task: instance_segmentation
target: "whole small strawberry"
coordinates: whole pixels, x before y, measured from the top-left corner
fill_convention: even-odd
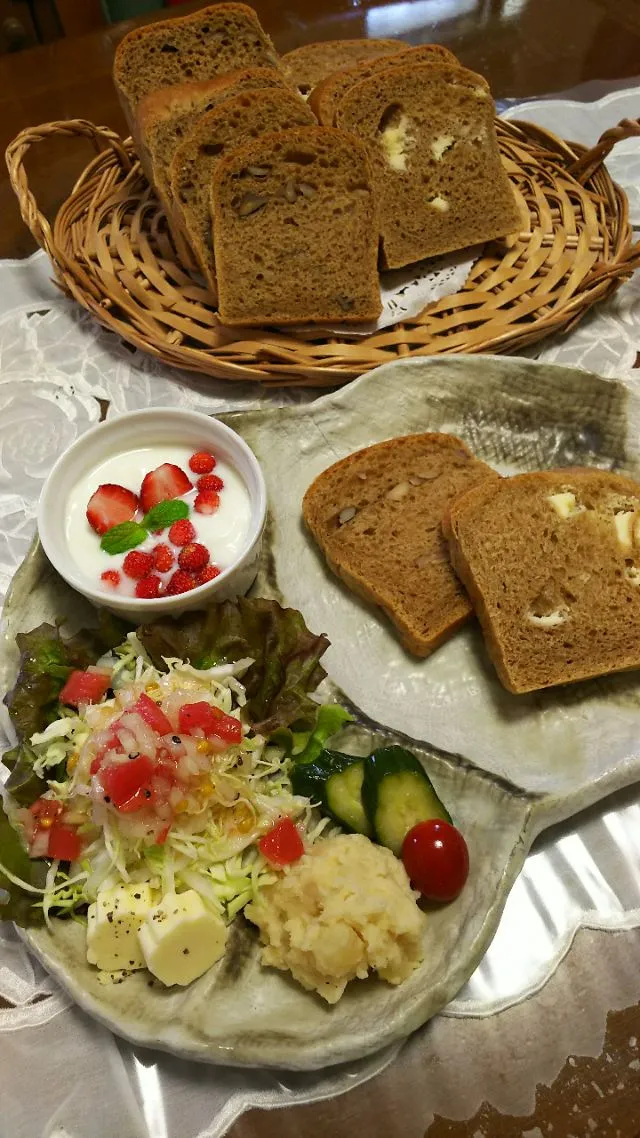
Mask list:
[[[199,452],[192,455],[189,461],[189,467],[192,472],[199,474],[208,474],[216,467],[216,460],[212,454],[208,452]]]
[[[153,558],[154,567],[158,572],[163,573],[169,572],[173,568],[175,560],[174,556],[169,546],[164,543],[160,543],[151,550]]]
[[[196,512],[206,515],[212,514],[219,508],[219,495],[214,491],[200,491],[196,497],[194,504],[194,508]]]
[[[196,587],[196,581],[193,575],[179,568],[172,576],[169,581],[167,588],[167,595],[178,595],[190,591]]]
[[[161,578],[154,574],[150,574],[137,581],[135,589],[135,595],[140,598],[145,599],[154,599],[161,595],[162,583]]]
[[[126,575],[134,579],[139,579],[148,575],[153,568],[154,563],[152,554],[137,550],[133,550],[126,554],[123,564],[123,570]]]
[[[116,570],[111,569],[104,571],[101,575],[101,580],[110,587],[116,589],[120,584],[121,578],[120,573]]]
[[[196,579],[198,587],[216,578],[221,572],[220,568],[212,564],[207,564],[197,575]]]
[[[203,492],[211,491],[220,492],[224,487],[224,480],[215,474],[205,474],[197,480],[196,484],[198,491]]]
[[[194,526],[188,519],[182,519],[173,523],[169,530],[169,539],[174,545],[183,546],[194,540],[196,533]]]
[[[181,569],[191,572],[195,572],[204,568],[209,560],[209,553],[205,546],[199,543],[189,543],[182,548],[178,557],[178,563]]]

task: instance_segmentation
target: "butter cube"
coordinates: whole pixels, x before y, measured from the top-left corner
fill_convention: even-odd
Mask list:
[[[180,894],[167,894],[157,906],[147,915],[139,934],[139,939],[147,969],[166,985],[187,985],[206,971],[224,954],[227,935],[227,927],[222,919],[207,909],[196,891],[190,890]]]
[[[628,550],[632,548],[633,542],[633,535],[632,528],[634,516],[634,511],[625,511],[614,514],[614,522],[617,538],[619,543],[623,549]]]
[[[147,914],[154,904],[152,892],[147,882],[141,884],[123,885],[100,891],[95,902],[89,906],[87,936],[87,960],[105,972],[139,969],[146,967],[139,942],[138,932]]]
[[[576,498],[574,494],[570,492],[562,492],[556,494],[550,495],[548,499],[554,509],[559,516],[564,519],[574,514],[581,512],[583,508],[576,505]]]

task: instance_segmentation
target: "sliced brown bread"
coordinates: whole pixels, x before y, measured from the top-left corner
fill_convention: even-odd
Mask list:
[[[512,692],[522,693],[640,666],[640,485],[627,477],[595,469],[567,469],[521,475],[477,487],[454,501],[442,526],[448,538],[452,563],[474,603],[489,652],[503,685]]]
[[[379,205],[383,262],[387,268],[397,268],[426,258],[504,236],[519,229],[520,217],[515,196],[501,161],[494,122],[494,106],[485,79],[459,66],[423,63],[393,66],[353,86],[339,102],[336,119],[337,127],[354,133],[367,144],[373,169]]]
[[[332,465],[315,479],[305,494],[302,507],[304,520],[321,548],[331,569],[357,594],[379,606],[396,626],[405,649],[417,656],[427,656],[472,614],[470,603],[451,567],[440,522],[450,502],[475,484],[498,480],[494,471],[476,459],[460,439],[446,434],[428,433],[395,438],[361,450]]]
[[[211,79],[168,87],[152,92],[141,101],[136,116],[138,152],[149,181],[156,187],[162,201],[171,201],[169,168],[175,152],[200,117],[221,104],[225,100],[245,90],[269,88],[287,88],[285,77],[273,67],[239,69]]]
[[[120,41],[115,55],[113,72],[114,82],[130,128],[134,130],[136,108],[144,97],[153,91],[191,81],[209,79],[225,72],[253,66],[279,66],[279,57],[270,39],[263,30],[253,9],[241,3],[222,3],[205,8],[186,16],[148,24],[133,30]]]
[[[362,322],[376,319],[381,310],[377,264],[377,220],[371,173],[365,148],[356,138],[334,129],[315,126],[265,135],[231,153],[218,166],[213,177],[212,196],[215,253],[220,319],[227,324],[278,324],[308,322]]]
[[[348,39],[306,44],[287,53],[281,57],[282,65],[289,82],[305,95],[309,93],[324,79],[331,74],[367,60],[386,56],[407,50],[409,45],[401,41],[392,39]]]
[[[229,99],[200,118],[175,154],[170,167],[170,177],[173,224],[179,226],[186,237],[211,288],[215,289],[215,268],[211,213],[211,184],[214,171],[219,162],[236,147],[262,134],[315,124],[314,116],[297,93],[287,88],[247,90]]]
[[[320,123],[327,125],[336,125],[336,115],[339,102],[354,85],[387,69],[404,63],[431,62],[439,62],[457,65],[456,57],[445,47],[433,43],[414,48],[408,48],[404,52],[396,53],[389,57],[378,58],[335,71],[319,83],[312,92],[309,98],[309,104]]]

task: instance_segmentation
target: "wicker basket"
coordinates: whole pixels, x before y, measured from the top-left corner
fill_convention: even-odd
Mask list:
[[[419,355],[515,351],[549,334],[572,328],[593,304],[608,297],[640,264],[640,244],[633,246],[625,193],[612,180],[602,163],[616,142],[640,133],[640,121],[626,120],[604,134],[593,150],[565,142],[533,124],[497,121],[498,138],[505,165],[531,223],[509,247],[487,246],[461,291],[431,304],[421,315],[356,340],[328,335],[320,328],[303,336],[266,328],[232,329],[221,325],[211,296],[180,264],[161,210],[137,162],[130,139],[124,142],[113,132],[82,119],[48,124],[22,132],[7,149],[8,172],[26,224],[51,259],[59,286],[117,335],[172,366],[231,380],[256,380],[272,386],[336,387],[367,370],[399,358]],[[53,136],[89,137],[101,152],[84,171],[51,227],[41,213],[28,185],[23,161],[31,145]]]

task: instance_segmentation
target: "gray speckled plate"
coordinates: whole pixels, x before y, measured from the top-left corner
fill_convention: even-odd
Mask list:
[[[535,697],[510,697],[495,681],[478,632],[471,625],[425,662],[404,654],[384,620],[352,596],[329,572],[300,524],[301,495],[315,475],[338,458],[373,441],[416,430],[445,429],[461,435],[478,454],[505,472],[579,462],[636,470],[637,407],[623,387],[588,374],[521,361],[471,357],[399,363],[382,368],[310,406],[223,416],[250,442],[265,470],[272,511],[269,548],[256,591],[275,595],[300,608],[312,629],[328,631],[333,645],[325,657],[331,677],[362,712],[358,726],[347,728],[339,742],[346,749],[367,751],[379,738],[430,739],[432,744],[412,744],[469,842],[472,871],[466,888],[454,903],[430,914],[425,942],[425,963],[397,989],[374,979],[351,984],[343,1000],[332,1009],[279,972],[260,968],[255,930],[237,920],[225,959],[186,991],[157,991],[138,973],[119,986],[102,987],[86,962],[83,928],[59,921],[54,936],[41,929],[24,935],[41,960],[82,1006],[116,1032],[136,1042],[215,1063],[312,1069],[364,1056],[410,1033],[449,1001],[475,969],[495,931],[504,902],[537,831],[637,777],[640,770],[634,739],[640,739],[640,678],[628,676]],[[9,687],[15,674],[14,634],[43,620],[66,617],[73,626],[90,620],[90,607],[59,580],[36,544],[15,578],[4,611],[5,636],[0,649],[0,682]]]
[[[332,644],[324,659],[332,679],[363,712],[388,727],[468,758],[487,771],[555,799],[546,806],[557,818],[569,815],[640,776],[640,671],[525,696],[513,696],[502,687],[488,658],[479,629],[473,621],[424,661],[406,654],[385,616],[353,595],[329,570],[301,521],[300,502],[312,479],[336,460],[375,441],[418,431],[441,430],[459,435],[478,456],[504,473],[571,465],[593,465],[623,470],[640,479],[640,400],[621,384],[582,371],[517,359],[482,356],[401,361],[380,368],[310,406],[239,414],[228,418],[249,443],[263,466],[270,498],[272,570],[279,590],[289,603],[301,610],[310,627],[325,630]]]

